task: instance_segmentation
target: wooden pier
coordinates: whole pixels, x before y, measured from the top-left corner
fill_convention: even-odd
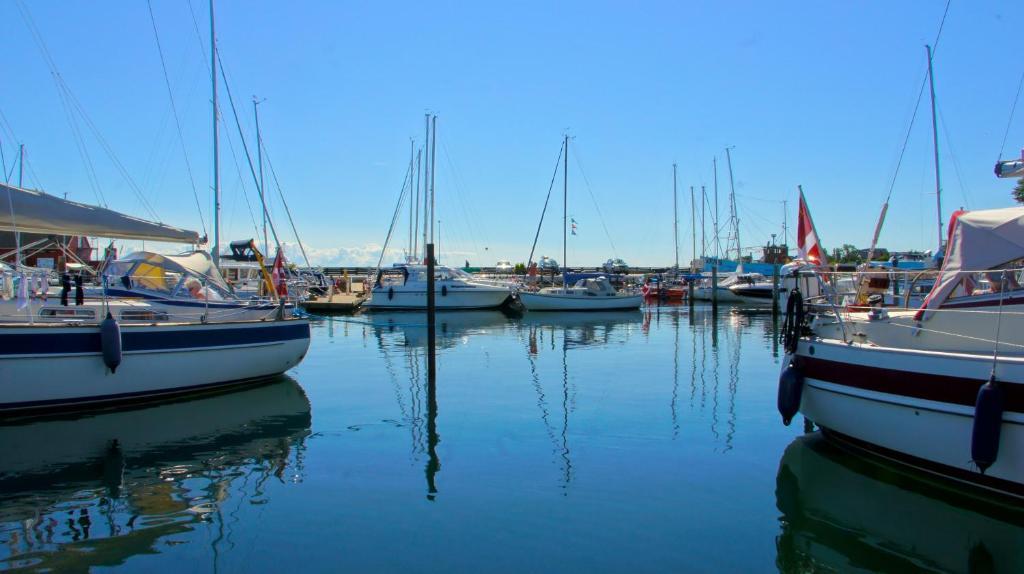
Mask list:
[[[328,295],[316,297],[300,302],[300,306],[307,312],[316,314],[353,313],[360,307],[367,297],[368,293],[363,282],[343,281],[340,289],[332,287]]]

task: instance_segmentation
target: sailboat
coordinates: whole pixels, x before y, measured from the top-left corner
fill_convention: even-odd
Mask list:
[[[580,279],[571,287],[566,284],[567,236],[567,225],[568,221],[567,204],[568,193],[567,180],[569,136],[565,136],[563,145],[563,286],[543,288],[536,292],[520,291],[519,297],[522,304],[528,311],[595,311],[639,309],[643,301],[643,295],[622,293],[616,290],[605,276]]]

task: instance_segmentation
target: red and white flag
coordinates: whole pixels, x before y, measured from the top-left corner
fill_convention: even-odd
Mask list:
[[[798,226],[797,233],[797,259],[822,266],[828,266],[827,256],[822,248],[804,196],[801,189],[799,200]]]
[[[283,297],[288,295],[287,286],[287,275],[284,268],[285,258],[282,250],[279,246],[277,252],[272,270],[272,280],[278,295]]]

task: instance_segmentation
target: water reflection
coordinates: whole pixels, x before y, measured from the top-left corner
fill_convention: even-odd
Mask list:
[[[361,315],[356,321],[368,326],[378,342],[380,348],[412,347],[426,349],[428,341],[428,333],[425,315],[421,313],[403,312],[374,312]],[[453,348],[458,345],[468,343],[471,337],[490,334],[503,329],[510,324],[513,318],[500,311],[445,312],[437,314],[436,329],[437,347],[441,349]]]
[[[29,421],[0,425],[0,569],[26,567],[62,569],[118,565],[134,554],[155,552],[157,543],[206,523],[215,529],[210,542],[214,558],[222,545],[231,545],[230,531],[223,514],[232,510],[231,499],[256,505],[268,503],[268,482],[288,483],[302,481],[304,442],[311,429],[310,404],[301,388],[290,378],[278,382],[210,397],[78,417]]]
[[[958,572],[1024,572],[1024,511],[997,502],[966,497],[897,470],[847,453],[828,443],[818,433],[799,437],[786,450],[778,470],[776,496],[778,509],[782,512],[781,533],[777,538],[777,565],[781,572],[837,571],[894,572],[927,571]]]

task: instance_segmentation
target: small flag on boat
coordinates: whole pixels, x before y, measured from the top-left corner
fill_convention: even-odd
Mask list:
[[[799,205],[797,239],[797,258],[814,264],[823,266],[828,264],[827,256],[822,248],[809,210],[801,188],[799,200]]]
[[[283,297],[288,295],[287,286],[287,279],[285,269],[284,270],[285,259],[282,248],[279,245],[272,270],[272,280],[278,295]]]
[[[574,218],[570,218],[571,224],[571,234],[575,236],[576,234],[577,236],[577,223],[575,219]]]

